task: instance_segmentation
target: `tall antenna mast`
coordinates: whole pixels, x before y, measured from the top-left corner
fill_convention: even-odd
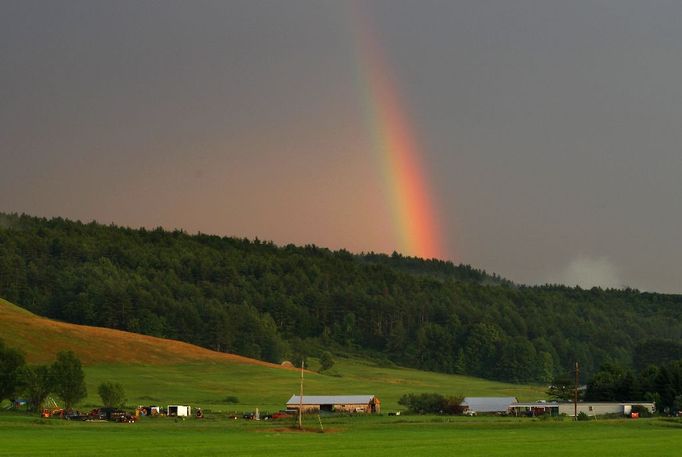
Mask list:
[[[301,367],[300,389],[299,401],[298,422],[298,426],[302,431],[302,417],[303,395],[303,387],[304,365],[304,360],[302,360]]]

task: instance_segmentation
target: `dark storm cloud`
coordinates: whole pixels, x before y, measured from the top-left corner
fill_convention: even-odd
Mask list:
[[[89,1],[49,2],[5,1],[0,4],[0,210],[151,226],[156,225],[361,250],[392,250],[390,221],[369,149],[372,143],[364,119],[358,64],[348,3],[312,1],[175,2]],[[440,218],[450,234],[451,256],[522,282],[583,281],[581,273],[593,269],[597,283],[679,292],[682,213],[681,161],[682,117],[681,3],[615,1],[385,1],[361,3],[391,64],[424,153],[442,209]]]

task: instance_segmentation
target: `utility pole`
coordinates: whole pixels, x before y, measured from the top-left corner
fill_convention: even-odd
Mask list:
[[[575,361],[575,380],[574,401],[574,420],[577,421],[578,419],[577,409],[578,399],[579,376],[579,363]]]
[[[302,430],[302,417],[303,395],[303,387],[304,365],[304,360],[302,360],[301,367],[300,391],[299,400],[298,424],[298,428]]]

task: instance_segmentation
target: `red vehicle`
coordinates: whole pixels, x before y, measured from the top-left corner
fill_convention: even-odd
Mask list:
[[[272,420],[279,419],[289,418],[290,416],[289,414],[285,412],[280,411],[271,415]]]

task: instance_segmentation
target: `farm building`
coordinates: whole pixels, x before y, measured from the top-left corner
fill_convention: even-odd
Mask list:
[[[655,412],[655,404],[652,402],[643,402],[635,401],[633,402],[578,402],[578,413],[583,412],[589,416],[594,416],[606,414],[618,414],[629,415],[634,405],[639,405],[646,408],[650,412]],[[565,414],[569,416],[574,416],[574,404],[570,402],[564,403],[559,403],[559,414]]]
[[[380,413],[380,400],[374,395],[325,396],[308,396],[304,395],[302,402],[298,395],[293,395],[286,404],[288,410],[298,410],[301,405],[303,413],[314,413],[322,411],[335,412],[360,413]]]
[[[535,402],[518,402],[510,405],[510,413],[517,416],[540,416],[546,414],[553,416],[559,416],[559,404],[555,401],[550,402],[544,401],[537,401]]]
[[[464,409],[465,412],[480,413],[487,413],[491,414],[500,413],[509,413],[510,404],[517,403],[516,397],[465,397],[461,405]]]
[[[629,402],[578,402],[577,407],[578,415],[582,412],[589,416],[595,416],[607,414],[618,414],[629,415],[635,405],[646,408],[650,412],[655,412],[655,404],[652,402],[633,401]],[[564,415],[574,417],[575,411],[575,406],[573,402],[531,402],[529,403],[517,403],[510,405],[512,413],[518,415],[535,415],[549,414],[553,416]]]

